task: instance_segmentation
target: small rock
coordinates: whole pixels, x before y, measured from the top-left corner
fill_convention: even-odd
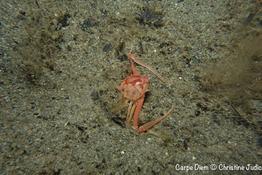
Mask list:
[[[112,48],[113,48],[111,43],[106,43],[108,44],[105,44],[103,48],[103,52],[108,52],[112,50]]]
[[[98,23],[95,19],[91,18],[88,18],[82,22],[81,25],[81,29],[84,31],[88,31],[91,30],[89,29],[98,25]]]
[[[123,61],[128,59],[127,55],[125,53],[124,55],[120,55],[116,57],[118,60]]]
[[[69,26],[69,19],[71,16],[72,15],[65,13],[67,14],[62,15],[64,16],[59,17],[57,24],[56,30],[59,30],[63,28],[64,27]]]

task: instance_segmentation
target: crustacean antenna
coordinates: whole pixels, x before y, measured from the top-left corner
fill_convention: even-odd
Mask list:
[[[166,81],[155,69],[148,65],[147,65],[140,60],[134,55],[136,54],[132,54],[131,51],[128,53],[128,60],[129,58],[132,62],[133,61],[138,64],[146,68],[159,78],[162,82],[166,82]]]

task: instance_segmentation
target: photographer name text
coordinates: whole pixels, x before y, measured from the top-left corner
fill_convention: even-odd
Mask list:
[[[230,165],[226,164],[213,164],[205,165],[197,164],[198,163],[191,165],[185,165],[177,164],[175,165],[175,169],[179,171],[207,171],[211,170],[228,171],[262,171],[262,166],[257,164],[250,164],[242,165],[234,164]]]

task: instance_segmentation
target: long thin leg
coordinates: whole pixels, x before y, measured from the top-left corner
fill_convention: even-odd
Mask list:
[[[134,55],[136,54],[132,54],[130,51],[128,54],[128,57],[131,62],[131,67],[133,67],[135,66],[132,66],[133,62],[133,61],[138,64],[148,69],[149,70],[159,78],[162,82],[166,82],[166,81],[159,73],[158,74],[156,70],[148,65],[147,65],[140,60]],[[132,69],[133,71],[133,68]]]
[[[151,121],[144,124],[137,129],[139,133],[145,132],[156,125],[157,124],[159,123],[164,119],[173,111],[173,106],[167,113],[162,116]]]
[[[143,95],[140,99],[135,102],[135,106],[136,106],[133,117],[133,125],[134,129],[138,131],[139,114],[142,108],[144,101],[144,96],[146,95]]]
[[[131,120],[134,113],[134,112],[136,105],[134,105],[134,104],[131,100],[128,107],[128,111],[126,119],[126,126],[129,126]]]

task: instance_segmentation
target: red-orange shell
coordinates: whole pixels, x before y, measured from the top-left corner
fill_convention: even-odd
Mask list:
[[[135,101],[139,99],[141,97],[148,91],[149,81],[148,77],[147,76],[135,75],[130,75],[125,79],[123,80],[118,88],[118,89],[123,95],[123,96],[129,100]]]

